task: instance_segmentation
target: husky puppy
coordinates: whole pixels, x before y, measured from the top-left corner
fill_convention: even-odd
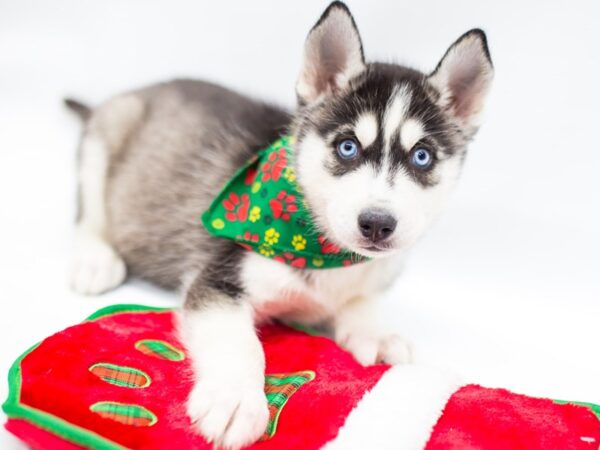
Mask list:
[[[129,274],[184,293],[181,332],[196,374],[187,409],[197,431],[217,446],[236,449],[253,442],[263,434],[269,416],[263,388],[265,360],[255,329],[256,323],[275,318],[309,324],[328,323],[336,340],[364,364],[408,362],[411,353],[403,338],[383,331],[374,318],[372,302],[398,274],[403,254],[415,242],[441,210],[460,173],[468,142],[473,138],[494,72],[483,31],[474,28],[454,42],[430,75],[392,63],[366,63],[358,30],[346,5],[336,1],[329,6],[307,36],[301,72],[296,85],[298,108],[292,113],[203,81],[177,80],[116,96],[93,110],[74,102],[69,104],[85,118],[79,158],[79,214],[76,231],[72,287],[81,294],[98,294],[119,286]],[[346,267],[317,270],[297,269],[246,250],[231,240],[210,236],[198,220],[236,170],[257,152],[285,134],[293,137],[294,170],[316,226],[331,242],[371,260]]]

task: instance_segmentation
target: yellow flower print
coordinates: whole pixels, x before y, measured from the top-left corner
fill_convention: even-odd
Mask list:
[[[249,218],[250,222],[254,222],[253,223],[260,219],[261,213],[261,209],[259,206],[255,206],[253,207],[252,207],[249,214]]]
[[[291,167],[286,167],[286,168],[283,175],[286,180],[291,183],[293,183],[296,179],[296,175],[294,169]]]
[[[301,235],[294,235],[292,241],[292,245],[295,249],[296,251],[300,251],[305,249],[306,248],[307,240]]]
[[[268,245],[264,245],[264,244],[259,247],[259,251],[263,256],[270,257],[274,255],[274,250]]]
[[[275,228],[271,228],[265,231],[265,242],[270,245],[276,244],[279,240],[280,234]]]

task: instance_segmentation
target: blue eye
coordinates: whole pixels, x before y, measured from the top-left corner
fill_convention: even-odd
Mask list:
[[[424,169],[428,168],[431,164],[433,159],[430,151],[424,148],[416,148],[411,154],[410,159],[411,164],[417,168]]]
[[[337,148],[337,152],[341,158],[346,159],[353,159],[357,157],[359,152],[358,144],[352,139],[344,139],[338,143]]]

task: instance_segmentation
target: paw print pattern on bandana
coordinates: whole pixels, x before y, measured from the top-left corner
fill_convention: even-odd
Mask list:
[[[237,221],[243,222],[247,219],[249,207],[249,194],[243,194],[240,196],[234,192],[230,192],[228,199],[223,200],[223,205],[226,210],[225,217],[228,221],[232,222]]]
[[[339,254],[341,251],[340,247],[339,247],[333,243],[330,242],[322,235],[318,237],[318,241],[321,246],[321,253],[324,254]]]
[[[269,153],[267,157],[267,161],[263,163],[261,167],[262,171],[262,175],[261,179],[264,182],[272,180],[274,181],[278,181],[283,171],[286,167],[288,162],[286,149],[281,147],[276,150]]]
[[[286,222],[290,220],[292,214],[298,212],[298,207],[295,202],[297,197],[294,195],[288,194],[285,190],[281,190],[275,199],[271,199],[269,202],[273,215],[274,219],[280,219]]]
[[[249,219],[251,222],[255,222],[259,220],[260,220],[261,214],[261,208],[258,206],[253,206],[251,210],[250,211]]]
[[[293,156],[291,149],[293,143],[290,138],[283,137],[269,147],[261,151],[236,173],[216,198],[208,210],[202,216],[202,223],[210,234],[236,241],[243,248],[292,267],[300,269],[322,269],[345,266],[365,261],[365,258],[341,248],[334,243],[327,240],[319,231],[310,214],[305,200],[299,188],[295,171],[292,166]]]
[[[296,251],[301,251],[305,249],[306,248],[307,240],[301,235],[294,235],[292,241],[292,245]]]
[[[306,267],[307,263],[306,258],[302,257],[296,257],[291,253],[285,252],[280,255],[274,257],[273,260],[290,265],[292,267],[299,268],[301,269]]]
[[[278,243],[280,235],[280,233],[274,228],[270,228],[265,231],[264,238],[266,244],[271,245]]]

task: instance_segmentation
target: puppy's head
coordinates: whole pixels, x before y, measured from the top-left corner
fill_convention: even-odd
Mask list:
[[[365,62],[360,36],[350,12],[343,3],[333,2],[307,36],[303,65],[297,84],[298,110],[292,132],[296,136],[295,161],[299,182],[319,228],[335,243],[362,255],[377,257],[408,247],[420,236],[441,209],[459,174],[468,142],[475,134],[485,97],[493,77],[493,69],[484,34],[481,30],[471,30],[458,39],[448,50],[433,72],[428,75],[399,65]]]

